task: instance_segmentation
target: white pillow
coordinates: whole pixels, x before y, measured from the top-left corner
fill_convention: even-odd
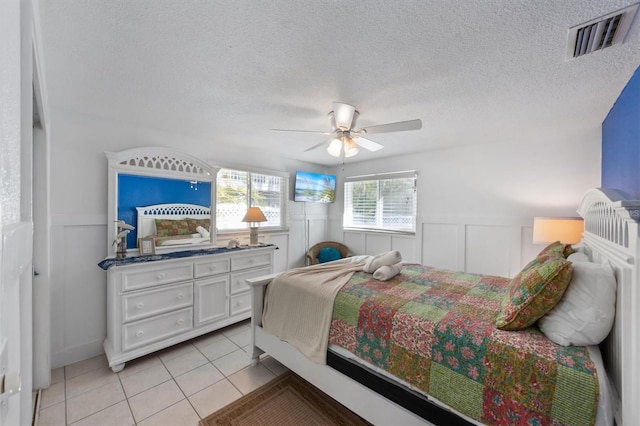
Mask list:
[[[580,346],[595,345],[600,343],[608,334],[612,327],[615,315],[616,287],[616,281],[614,273],[609,263],[606,261],[601,264],[588,262],[573,262],[573,272],[571,281],[560,302],[550,311],[538,321],[539,328],[549,339],[558,344],[565,346],[573,345]]]
[[[590,261],[588,256],[584,253],[580,252],[577,252],[573,253],[567,257],[567,260],[573,262],[571,263],[580,262],[588,262]]]

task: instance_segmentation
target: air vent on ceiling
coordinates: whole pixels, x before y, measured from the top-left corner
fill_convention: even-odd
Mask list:
[[[569,29],[566,60],[570,60],[623,42],[635,15],[640,3],[637,3],[625,8]]]

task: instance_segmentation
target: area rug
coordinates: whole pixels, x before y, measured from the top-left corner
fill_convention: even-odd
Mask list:
[[[292,372],[287,372],[272,381],[208,416],[200,421],[200,426],[214,426],[225,425],[242,426],[295,425],[368,425],[367,422]]]

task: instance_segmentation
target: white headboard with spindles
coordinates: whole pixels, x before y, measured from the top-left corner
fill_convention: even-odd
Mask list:
[[[609,336],[601,345],[605,365],[618,395],[618,405],[616,413],[616,420],[618,425],[640,425],[640,363],[638,359],[640,352],[640,269],[638,265],[640,261],[640,236],[639,232],[640,210],[640,200],[630,200],[630,196],[619,190],[600,188],[591,190],[585,194],[578,210],[585,222],[583,242],[586,251],[594,262],[598,262],[606,259],[610,261],[615,271],[618,285],[617,290],[616,315],[614,326]]]

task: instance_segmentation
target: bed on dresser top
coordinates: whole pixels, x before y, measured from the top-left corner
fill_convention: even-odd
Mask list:
[[[561,299],[558,307],[568,299],[569,292],[555,287],[563,275],[569,288],[579,274],[570,272],[578,263],[564,259],[568,252],[542,253],[513,280],[524,280],[532,270],[552,278],[544,291],[536,290],[535,303],[514,310],[511,302],[522,299],[522,291],[516,291],[508,278],[447,271],[420,265],[403,265],[401,272],[388,281],[377,281],[364,271],[352,271],[334,299],[327,345],[326,364],[311,361],[299,350],[267,331],[269,324],[263,324],[264,293],[273,293],[268,287],[274,277],[251,280],[253,301],[252,331],[254,361],[264,351],[344,405],[374,424],[465,424],[611,424],[613,411],[618,424],[640,424],[640,411],[637,402],[640,373],[636,360],[638,349],[638,310],[640,301],[638,289],[638,218],[640,203],[615,190],[595,189],[585,195],[577,211],[585,219],[585,229],[579,251],[595,265],[606,266],[615,277],[612,291],[617,293],[614,324],[606,340],[598,346],[562,346],[550,340],[529,317],[539,301],[549,305],[549,298]],[[277,307],[277,300],[268,299],[267,306]],[[280,286],[281,279],[277,277],[271,286]],[[292,325],[305,322],[291,319]]]

